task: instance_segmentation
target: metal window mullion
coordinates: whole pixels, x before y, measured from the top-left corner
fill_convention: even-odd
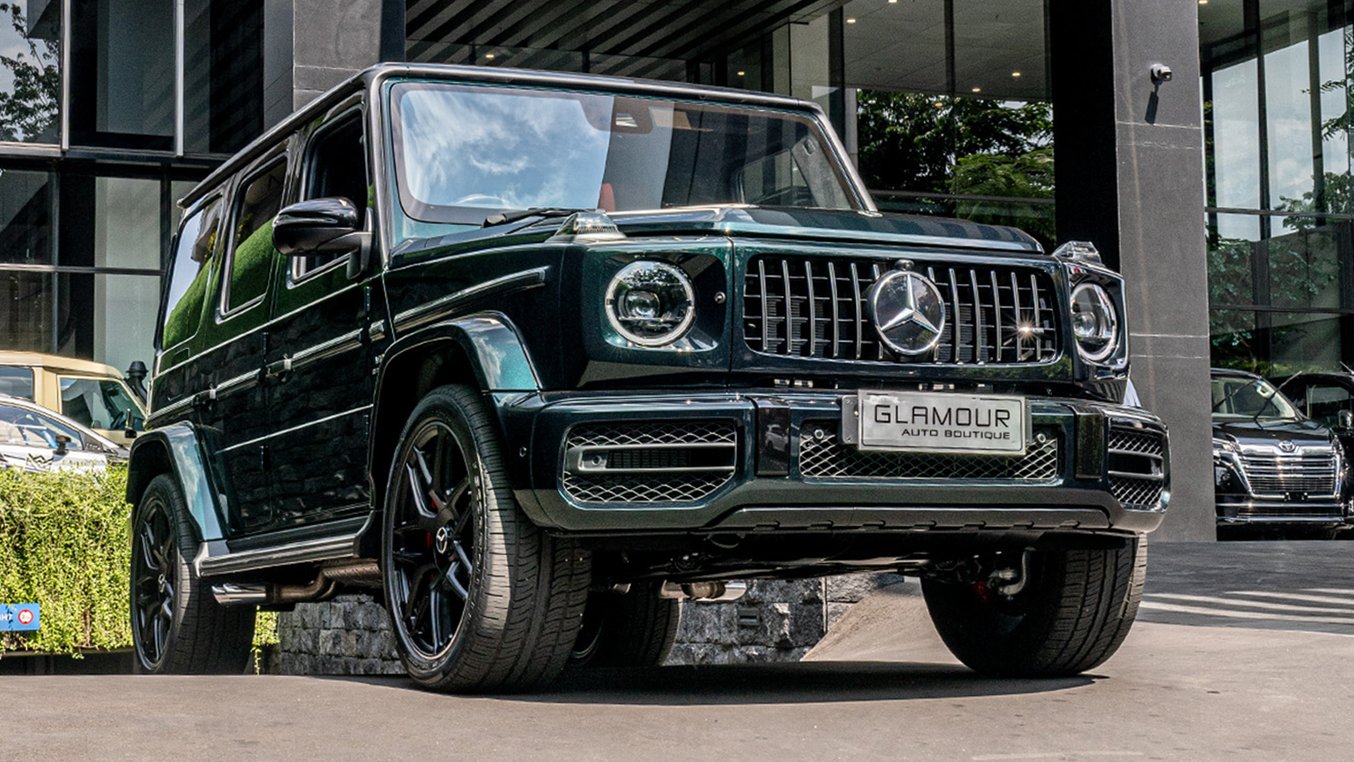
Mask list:
[[[186,81],[185,0],[176,0],[174,8],[175,48],[175,105],[175,127],[174,144],[175,156],[183,157],[185,149],[185,85]]]
[[[71,30],[72,18],[71,5],[74,0],[63,0],[61,9],[62,19],[62,27],[59,37],[61,44],[60,59],[61,57],[60,128],[59,144],[62,151],[70,150],[69,132],[70,128],[69,112],[70,100],[71,54]]]

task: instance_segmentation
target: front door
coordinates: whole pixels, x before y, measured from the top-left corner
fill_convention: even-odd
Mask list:
[[[369,419],[375,383],[374,357],[385,342],[380,282],[365,275],[349,278],[347,254],[291,258],[275,298],[267,372],[270,416],[276,434],[271,443],[273,500],[280,528],[364,515],[369,509],[371,495],[366,470]],[[337,108],[336,113],[308,137],[302,157],[299,198],[346,197],[358,208],[364,225],[369,225],[369,192],[363,121],[359,107]]]

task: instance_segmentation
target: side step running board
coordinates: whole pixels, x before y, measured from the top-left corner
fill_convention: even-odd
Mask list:
[[[230,575],[275,567],[358,558],[358,541],[367,527],[365,523],[355,531],[318,538],[303,540],[276,546],[228,553],[221,555],[212,555],[208,543],[202,543],[193,563],[195,571],[199,577],[210,577]]]

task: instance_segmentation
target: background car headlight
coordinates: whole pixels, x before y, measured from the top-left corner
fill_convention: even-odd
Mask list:
[[[1086,360],[1099,363],[1110,357],[1119,345],[1119,327],[1114,305],[1107,292],[1100,285],[1093,283],[1082,283],[1073,290],[1071,304],[1072,327],[1079,351]]]
[[[694,294],[690,280],[682,270],[665,262],[649,261],[637,261],[623,267],[610,282],[606,295],[606,312],[612,327],[626,339],[641,346],[652,347],[667,345],[680,339],[691,326],[695,315]]]

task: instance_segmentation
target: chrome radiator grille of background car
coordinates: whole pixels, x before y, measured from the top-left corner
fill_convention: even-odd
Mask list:
[[[897,356],[880,341],[872,323],[866,297],[872,283],[894,266],[889,259],[777,255],[761,255],[749,261],[743,296],[745,342],[752,351],[776,355],[827,359],[952,364],[1022,364],[1051,362],[1059,356],[1059,321],[1053,281],[1044,271],[1029,267],[1007,266],[964,266],[918,262],[914,269],[935,282],[946,302],[947,322],[935,350],[918,357]]]
[[[804,479],[1008,481],[1032,483],[1051,482],[1058,478],[1059,447],[1056,432],[1036,432],[1035,439],[1024,456],[1010,457],[983,455],[952,455],[863,451],[841,443],[837,435],[837,422],[809,421],[802,425],[799,449],[799,472]]]
[[[1273,496],[1301,493],[1310,495],[1329,496],[1335,494],[1338,488],[1338,467],[1335,453],[1330,448],[1305,448],[1301,451],[1289,454],[1273,448],[1247,448],[1243,449],[1240,460],[1245,475],[1253,494]]]

